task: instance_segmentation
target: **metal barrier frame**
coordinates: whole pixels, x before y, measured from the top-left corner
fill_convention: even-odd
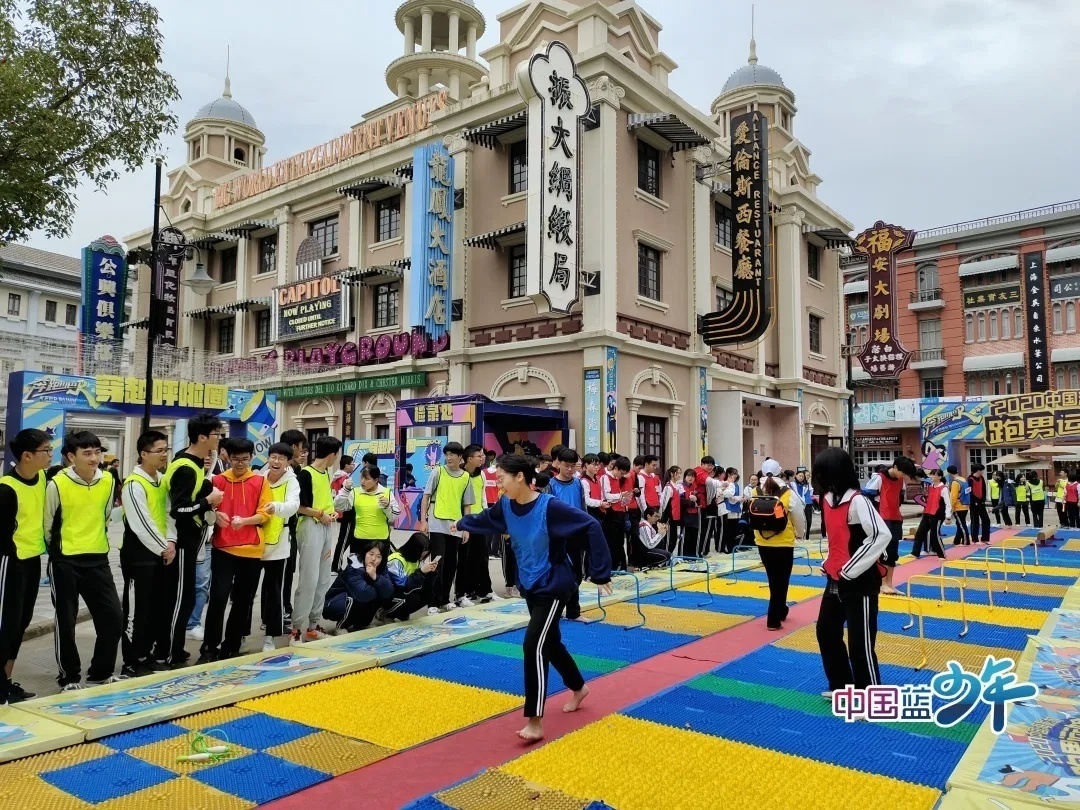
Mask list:
[[[736,554],[742,551],[758,551],[758,545],[740,545],[733,547],[731,554],[731,579],[727,584],[735,584],[738,580],[738,573],[735,566],[735,560]]]
[[[964,595],[964,586],[960,579],[939,574],[913,574],[906,580],[906,596],[909,601],[908,607],[909,619],[912,620],[911,609],[911,585],[913,580],[936,580],[941,586],[941,603],[945,604],[945,591],[946,581],[953,583],[957,586],[960,594],[961,617],[963,624],[963,628],[958,637],[963,638],[969,633],[969,627],[966,612],[966,601]]]
[[[637,575],[631,572],[622,570],[616,570],[611,572],[611,576],[612,580],[619,576],[628,576],[633,578],[635,583],[635,604],[636,610],[641,619],[640,623],[634,625],[621,627],[624,630],[630,630],[639,628],[645,626],[646,622],[646,618],[641,609],[640,581]],[[602,603],[602,597],[598,588],[597,591],[597,606],[601,613],[601,617],[593,622],[603,622],[607,617],[607,613]]]
[[[1012,538],[1006,538],[1002,540],[994,547],[1004,549],[1011,549],[1021,551],[1029,546],[1033,549],[1034,564],[1035,568],[1039,566],[1038,545],[1035,538],[1021,537],[1014,537]],[[1020,543],[1017,545],[1004,545],[1007,543]]]
[[[989,561],[985,561],[985,566],[987,593],[990,612],[994,610],[993,598],[992,579],[989,565]],[[946,577],[947,564],[951,562],[959,568],[963,575],[963,583],[965,588],[967,587],[968,579],[967,575],[968,567],[958,565],[958,560],[947,561],[942,561],[940,568],[940,576]],[[1007,592],[1007,578],[1005,591]],[[953,579],[951,576],[947,578]]]
[[[990,558],[989,555],[991,551],[997,550],[1001,551],[1001,560],[1005,574],[1006,582],[1007,580],[1007,571],[1004,567],[1006,563],[1007,551],[1014,551],[1018,553],[1022,570],[1021,577],[1025,579],[1027,572],[1024,555],[1023,548],[1008,546],[996,545],[998,546],[990,546],[984,549],[984,560],[989,562]]]
[[[706,592],[709,600],[698,603],[698,607],[712,604],[714,600],[714,596],[711,591],[711,571],[708,561],[704,558],[698,557],[678,556],[674,556],[669,559],[669,589],[671,592],[671,596],[661,598],[660,602],[670,602],[675,600],[675,595],[676,591],[673,580],[675,565],[681,562],[703,563],[705,567],[705,576]]]
[[[924,613],[921,604],[907,596],[908,607],[909,623],[901,628],[904,631],[911,629],[914,625],[914,616],[912,610],[912,605],[918,609],[919,619],[919,636],[922,659],[914,668],[917,671],[921,669],[926,665],[928,658],[928,654],[925,637],[924,628]]]

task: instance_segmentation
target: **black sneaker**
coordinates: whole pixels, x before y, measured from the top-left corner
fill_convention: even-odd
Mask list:
[[[16,682],[11,682],[7,696],[7,703],[12,704],[31,699],[36,697],[36,693],[29,692],[22,688],[20,684]]]
[[[120,676],[125,679],[136,678],[149,674],[149,672],[141,663],[134,665],[123,665],[120,672]]]

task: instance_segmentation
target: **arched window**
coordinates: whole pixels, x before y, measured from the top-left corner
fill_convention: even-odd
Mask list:
[[[1070,389],[1075,389],[1080,388],[1080,372],[1076,366],[1071,366],[1069,375],[1070,385]]]
[[[980,342],[986,340],[986,319],[984,313],[979,313],[977,317],[977,338]]]
[[[1052,309],[1052,329],[1054,334],[1060,334],[1063,332],[1062,309],[1060,303],[1054,303]]]
[[[1008,372],[1005,376],[1005,394],[1010,396],[1013,392],[1012,387],[1012,374]]]
[[[920,293],[925,293],[937,289],[939,285],[938,269],[936,264],[931,263],[921,266],[918,270],[918,289]]]
[[[1018,307],[1014,309],[1014,335],[1020,338],[1023,334],[1023,319],[1021,309]]]
[[[965,341],[968,343],[974,342],[974,316],[968,313],[965,317]]]
[[[989,314],[989,340],[995,341],[998,340],[998,314],[996,311]]]
[[[1001,340],[1007,340],[1011,338],[1012,312],[1009,308],[1002,310],[1001,317]]]
[[[244,149],[240,148],[235,148],[233,157],[235,161],[242,163],[246,163],[246,154]]]
[[[977,396],[979,392],[978,389],[978,378],[974,376],[970,376],[968,379],[968,396]]]
[[[1065,374],[1064,369],[1060,368],[1056,370],[1056,388],[1060,390],[1065,388]]]
[[[1065,320],[1066,332],[1071,333],[1076,332],[1076,308],[1073,302],[1066,303],[1065,312]]]
[[[191,210],[192,204],[190,200],[186,200],[182,206],[182,213],[189,213]]]

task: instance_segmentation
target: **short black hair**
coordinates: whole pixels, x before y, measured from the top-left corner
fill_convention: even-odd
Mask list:
[[[725,472],[729,476],[738,476],[739,474],[738,469],[733,467],[728,467]]]
[[[443,448],[443,454],[446,455],[451,453],[460,456],[464,456],[464,449],[460,443],[456,442],[448,442]]]
[[[643,463],[647,465],[654,462],[659,462],[659,456],[651,454],[647,454],[643,456]]]
[[[645,462],[645,456],[641,455],[637,455],[632,462],[633,466],[643,466]]]
[[[343,468],[353,463],[353,457],[348,455],[343,455],[339,461],[339,465]]]
[[[715,465],[715,459],[711,456],[706,455],[701,458],[701,465],[710,464]]]
[[[958,469],[956,465],[949,465],[946,471],[951,475],[958,475]]]
[[[815,488],[821,494],[833,494],[838,501],[849,490],[859,491],[861,487],[851,456],[840,447],[826,447],[815,457],[812,467],[812,477]]]
[[[984,465],[977,463],[971,467],[971,473],[981,472],[985,470]]]
[[[520,473],[523,477],[526,484],[531,484],[537,480],[534,461],[528,457],[511,454],[504,454],[497,459],[497,467],[509,475],[514,476]]]
[[[14,438],[9,444],[12,453],[18,462],[24,453],[34,453],[44,445],[50,443],[51,439],[46,432],[36,429],[24,429],[16,434]]]
[[[306,448],[308,443],[306,436],[302,431],[295,429],[291,429],[283,432],[279,440],[281,442],[290,445],[291,447],[300,446]]]
[[[659,508],[655,506],[648,506],[642,514],[642,517],[646,519],[651,516],[660,512]]]
[[[254,456],[255,446],[252,440],[245,438],[234,438],[229,441],[229,450],[230,456],[234,454],[239,455],[248,454]]]
[[[187,428],[189,444],[196,444],[202,436],[210,436],[223,430],[223,423],[219,417],[210,413],[201,413],[188,420]]]
[[[536,460],[539,463],[545,462],[549,462],[549,463],[553,460],[551,455],[547,454],[540,454]]]
[[[411,472],[413,471],[413,465],[410,463],[405,465],[405,467],[406,471]]]
[[[586,465],[600,462],[599,455],[594,453],[590,453],[585,455],[582,459],[582,463]]]
[[[69,431],[65,436],[61,454],[66,458],[69,454],[73,454],[82,449],[102,449],[102,444],[99,438],[92,431]]]
[[[631,469],[631,463],[629,459],[625,457],[619,457],[615,462],[615,467],[620,470],[624,472],[629,472]]]
[[[168,437],[164,433],[154,430],[150,430],[143,433],[138,437],[136,445],[138,454],[148,451],[159,441],[168,441]]]
[[[610,454],[603,452],[597,454],[597,459],[600,463],[606,467],[610,462],[612,457]]]
[[[368,452],[362,458],[362,464],[367,465],[372,465],[377,466],[378,462],[378,458],[375,454]],[[347,456],[342,458],[341,462],[342,466],[348,463],[346,460],[352,461],[351,457]]]
[[[223,439],[219,442],[219,453],[224,452],[228,457],[232,450],[234,441],[231,437]]]
[[[369,465],[364,465],[361,470],[360,475],[361,478],[368,478],[369,480],[380,481],[382,475],[381,471],[377,466]]]
[[[543,490],[548,486],[553,476],[549,472],[545,471],[546,472],[539,472],[535,474],[535,486],[537,490]]]
[[[580,456],[574,449],[564,448],[557,457],[559,462],[570,464],[575,464],[580,460]]]
[[[904,456],[898,456],[893,462],[892,466],[910,478],[917,477],[919,473],[916,465],[913,460]],[[983,470],[982,465],[975,465],[974,469]]]
[[[334,436],[319,436],[315,443],[315,459],[321,459],[329,457],[339,452],[342,446],[342,442]]]
[[[280,455],[291,461],[294,454],[292,446],[285,442],[277,442],[268,449],[267,455]]]
[[[478,453],[482,453],[483,449],[480,445],[474,444],[468,444],[464,449],[463,453],[463,457],[467,459],[474,455]]]
[[[562,444],[556,444],[551,450],[550,454],[553,460],[558,459],[560,455],[564,450],[568,449],[566,445]]]

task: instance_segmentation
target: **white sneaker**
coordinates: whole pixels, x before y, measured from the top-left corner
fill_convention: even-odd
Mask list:
[[[87,680],[87,686],[100,686],[119,682],[121,679],[115,676],[109,676],[105,679],[101,680]]]
[[[262,649],[263,652],[272,652],[276,651],[276,647],[275,638],[266,635]]]
[[[70,683],[62,687],[61,692],[70,692],[82,690],[83,688],[82,684],[78,683]]]
[[[187,631],[186,636],[189,639],[199,641],[204,641],[204,628],[201,624],[197,626]]]
[[[440,609],[436,607],[429,607],[427,611],[427,615],[430,616],[438,615],[440,613]]]
[[[475,607],[475,603],[467,596],[463,596],[457,600],[457,606],[464,608],[468,608]]]
[[[446,605],[445,605],[440,608],[441,612],[448,612],[452,611],[457,608],[457,603],[452,602]]]
[[[833,697],[833,692],[826,690],[821,693],[822,697],[832,703]]]
[[[494,592],[489,593],[486,598],[490,601],[505,601],[506,598],[501,596]]]

